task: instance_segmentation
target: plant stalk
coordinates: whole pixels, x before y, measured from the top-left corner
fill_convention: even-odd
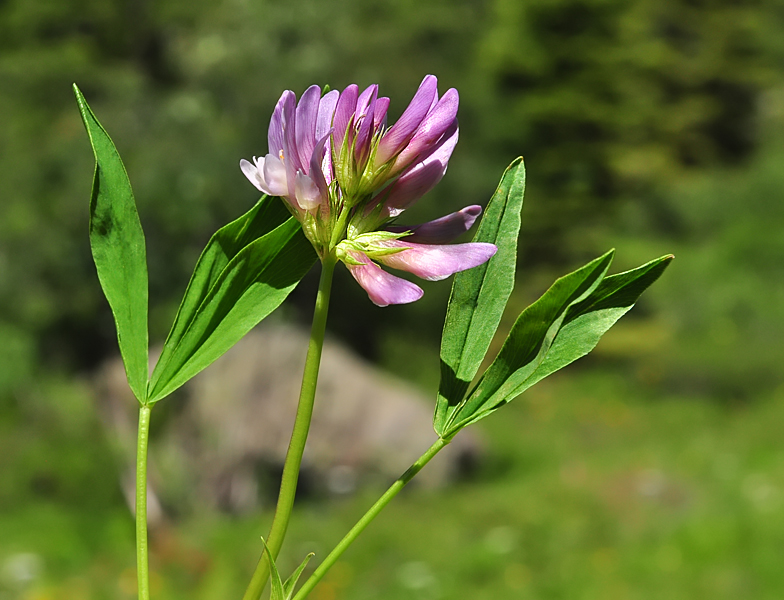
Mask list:
[[[322,269],[313,320],[298,406],[293,430],[284,465],[278,501],[271,529],[266,540],[267,547],[273,559],[277,558],[285,536],[292,510],[302,458],[309,430],[312,414],[325,332],[332,281],[336,260],[333,253],[322,259]],[[242,600],[258,600],[265,586],[269,576],[269,567],[267,559],[262,552],[251,580]]]
[[[141,406],[139,414],[136,473],[136,504],[135,508],[136,530],[137,566],[138,600],[150,600],[149,585],[148,541],[147,520],[147,461],[151,406]]]
[[[346,550],[381,511],[426,464],[444,447],[449,443],[440,437],[404,474],[399,477],[381,497],[361,518],[317,568],[296,594],[292,600],[304,600],[307,596]]]

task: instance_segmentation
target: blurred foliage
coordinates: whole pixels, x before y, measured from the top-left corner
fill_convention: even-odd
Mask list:
[[[775,3],[765,0],[738,2],[567,0],[415,1],[345,3],[299,0],[285,4],[231,0],[220,2],[61,0],[35,3],[7,0],[0,5],[0,103],[4,125],[0,133],[0,315],[48,360],[71,367],[92,366],[115,347],[109,312],[97,288],[84,232],[92,160],[69,87],[75,80],[116,142],[132,178],[149,244],[153,340],[163,338],[197,255],[213,230],[250,207],[256,196],[237,169],[238,158],[265,152],[268,117],[282,89],[300,91],[313,82],[340,87],[354,81],[364,85],[377,80],[392,99],[391,114],[400,114],[424,73],[438,74],[442,89],[453,85],[461,91],[461,140],[445,180],[434,194],[412,212],[412,218],[427,219],[473,202],[485,204],[504,167],[518,154],[525,153],[530,171],[523,254],[528,263],[566,263],[601,250],[590,232],[610,219],[625,199],[649,196],[659,185],[679,180],[684,173],[748,162],[759,142],[759,100],[761,92],[782,83]],[[380,337],[400,320],[394,311],[378,312],[340,285],[332,324],[368,355],[378,357]],[[434,301],[418,303],[407,330],[437,334],[444,289]],[[295,300],[308,314],[313,282]]]
[[[116,336],[88,251],[87,212],[93,160],[69,85],[75,80],[112,136],[128,168],[148,241],[152,339],[165,336],[197,256],[213,231],[247,210],[258,197],[238,169],[238,159],[265,152],[268,118],[281,90],[378,82],[398,116],[426,72],[461,91],[461,138],[445,180],[411,212],[411,222],[433,218],[471,203],[486,204],[506,164],[524,153],[528,172],[520,276],[509,310],[515,315],[558,275],[615,245],[619,270],[674,251],[676,262],[620,327],[608,334],[593,354],[550,383],[528,392],[504,419],[487,419],[490,459],[485,479],[455,490],[402,498],[337,568],[315,599],[347,597],[432,598],[468,595],[477,598],[772,598],[784,594],[780,568],[784,482],[780,439],[784,308],[784,7],[774,0],[401,0],[390,2],[203,0],[2,0],[0,12],[0,598],[130,598],[134,595],[132,529],[117,482],[117,466],[90,402],[89,385],[71,377],[116,352]],[[449,285],[435,282],[416,304],[377,310],[341,270],[336,282],[329,327],[363,353],[432,391],[438,380],[437,349]],[[248,531],[264,531],[266,523],[195,516],[158,541],[153,594],[162,598],[237,597],[259,546]],[[300,511],[286,561],[301,560],[300,545],[315,541],[322,555],[370,499],[360,498],[341,504],[315,504]],[[283,309],[292,318],[308,319],[317,283],[310,273]],[[465,515],[460,526],[442,515]]]

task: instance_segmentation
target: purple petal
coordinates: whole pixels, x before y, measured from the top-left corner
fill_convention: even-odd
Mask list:
[[[328,198],[328,184],[322,170],[323,166],[324,148],[326,143],[330,136],[332,130],[328,130],[322,138],[317,143],[310,159],[310,176],[318,187],[323,198]]]
[[[361,97],[358,101],[357,115],[359,127],[355,148],[355,157],[358,167],[358,171],[362,171],[366,163],[369,152],[373,134],[374,116],[377,92],[377,85],[367,88],[371,90],[369,98],[369,104],[364,108],[361,107],[363,100]]]
[[[374,129],[377,130],[386,127],[387,117],[387,111],[391,100],[387,97],[381,97],[376,99],[376,106],[373,118],[374,124]]]
[[[470,243],[450,245],[432,245],[409,243],[404,239],[379,242],[377,246],[393,248],[405,248],[397,253],[378,257],[377,260],[390,267],[410,272],[422,278],[429,280],[438,280],[443,279],[456,272],[462,271],[482,264],[488,260],[496,253],[497,249],[495,245],[487,243]]]
[[[385,219],[396,217],[434,187],[443,177],[446,167],[436,160],[426,163],[419,163],[398,179],[389,187],[389,191],[381,196],[383,204],[382,215]]]
[[[431,112],[438,102],[439,100],[439,96],[437,91],[436,89],[436,93],[435,93],[430,106],[428,110],[428,114]]]
[[[449,159],[460,136],[456,120],[429,153],[420,158],[420,162],[410,165],[390,187],[388,192],[383,196],[384,210],[385,217],[395,217],[430,190],[441,180],[447,169]]]
[[[411,227],[399,226],[387,226],[386,230],[399,233],[411,230],[411,234],[403,238],[403,242],[412,242],[424,244],[447,244],[470,229],[483,210],[480,205],[472,205],[435,220]]]
[[[356,110],[357,118],[366,114],[372,99],[377,98],[378,84],[372,84],[359,95],[356,105]]]
[[[367,293],[372,302],[381,307],[393,304],[403,304],[413,302],[421,298],[423,294],[422,289],[410,282],[387,273],[370,260],[365,254],[357,252],[349,252],[352,258],[366,264],[358,265],[346,264],[347,268],[358,283]]]
[[[295,96],[293,92],[288,92],[284,100],[282,110],[283,144],[283,160],[286,170],[288,189],[288,196],[294,199],[295,195],[294,184],[296,172],[303,169],[299,159],[296,147],[295,130],[295,115],[296,113]]]
[[[319,111],[316,126],[316,139],[319,140],[325,135],[330,134],[335,111],[339,96],[338,90],[332,90],[321,99],[319,106]],[[333,173],[331,142],[331,136],[326,143],[326,151],[322,160],[321,169],[325,177],[328,186],[334,178]]]
[[[333,124],[334,129],[333,134],[333,149],[338,157],[346,135],[346,131],[349,123],[356,110],[358,90],[357,84],[350,84],[340,95],[336,106]]]
[[[338,90],[332,90],[320,99],[316,124],[315,139],[321,139],[327,132],[331,128],[336,106],[338,102],[339,94]]]
[[[268,153],[278,155],[283,148],[283,107],[288,95],[294,93],[288,90],[283,92],[274,109],[268,130]]]
[[[319,86],[313,85],[306,90],[301,97],[296,109],[295,135],[300,168],[305,168],[309,165],[311,156],[316,142],[315,138],[316,122],[318,113],[321,94],[321,90]]]
[[[417,159],[419,155],[429,150],[455,122],[459,103],[459,95],[455,89],[451,87],[427,115],[408,144],[400,153],[395,160],[395,165],[390,174],[400,171]]]
[[[437,93],[437,79],[432,75],[426,75],[409,105],[400,118],[389,130],[380,142],[375,161],[376,166],[380,166],[396,155],[408,142],[423,120],[430,109],[433,99]]]

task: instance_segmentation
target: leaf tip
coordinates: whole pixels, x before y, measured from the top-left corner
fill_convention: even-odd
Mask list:
[[[77,85],[76,83],[72,83],[72,89],[76,98],[77,102],[80,106],[84,103],[84,97],[81,91]]]

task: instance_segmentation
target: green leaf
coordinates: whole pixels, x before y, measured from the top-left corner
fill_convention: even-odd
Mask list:
[[[314,555],[314,553],[309,553],[295,571],[285,582],[281,582],[281,577],[274,560],[264,539],[262,538],[264,550],[270,569],[270,579],[271,585],[270,600],[291,600],[296,584],[309,561]]]
[[[124,363],[129,386],[140,403],[147,404],[148,354],[148,281],[145,240],[128,176],[114,144],[89,107],[75,83],[73,88],[82,118],[89,137],[96,161],[91,197],[89,232],[92,253],[101,285],[114,317],[120,350]]]
[[[315,554],[311,552],[305,558],[290,577],[283,583],[283,589],[285,596],[285,600],[290,600],[293,595],[294,589],[302,573],[310,560]]]
[[[196,268],[164,351],[151,380],[149,396],[151,403],[159,401],[208,366],[283,302],[316,260],[315,252],[295,219],[290,218],[267,233],[241,247],[251,236],[249,231],[263,232],[264,226],[260,223],[268,214],[274,223],[279,217],[271,204],[278,199],[263,200],[247,214],[220,230],[209,243]],[[224,268],[218,267],[228,259]],[[197,299],[201,300],[194,311]]]
[[[157,364],[152,379],[156,383],[162,369],[166,366],[185,333],[192,324],[201,305],[227,265],[242,249],[255,240],[270,232],[289,218],[290,214],[279,199],[265,195],[245,214],[218,230],[209,241],[198,260]]]
[[[486,263],[455,275],[442,337],[441,352],[441,378],[434,419],[434,428],[439,435],[443,434],[446,423],[450,420],[482,363],[497,328],[514,285],[518,239],[525,186],[525,168],[521,157],[507,168],[496,191],[488,205],[473,241],[494,243],[498,248],[497,254]]]
[[[530,306],[519,316],[498,356],[468,399],[460,408],[448,430],[447,436],[452,436],[460,429],[485,417],[501,406],[509,402],[543,378],[585,355],[594,348],[603,334],[632,307],[641,294],[662,274],[672,259],[672,255],[662,257],[633,270],[603,278],[613,256],[611,251],[581,269],[560,279],[536,302]]]
[[[264,548],[264,554],[266,555],[269,566],[270,574],[270,584],[271,588],[270,593],[270,600],[287,600],[285,595],[281,578],[274,559],[263,537],[261,537]]]

